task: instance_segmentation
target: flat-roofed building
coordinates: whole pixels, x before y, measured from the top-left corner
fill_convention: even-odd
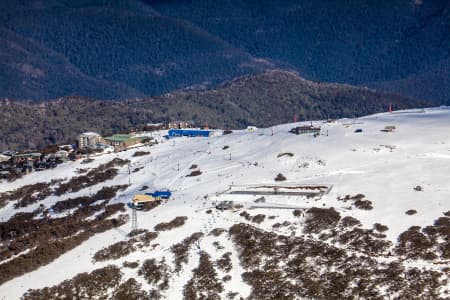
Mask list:
[[[116,151],[125,149],[137,144],[142,143],[143,143],[150,138],[149,137],[141,136],[134,136],[127,134],[116,134],[114,135],[109,137],[105,137],[104,140],[108,145],[113,146]]]
[[[81,148],[95,148],[97,144],[102,142],[103,140],[100,134],[93,132],[87,132],[80,134],[78,137],[78,147]]]

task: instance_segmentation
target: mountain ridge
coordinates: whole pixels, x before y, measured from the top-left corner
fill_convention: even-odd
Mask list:
[[[83,97],[63,97],[52,101],[28,102],[8,100],[0,101],[1,110],[0,149],[36,148],[55,143],[64,143],[73,141],[78,133],[85,131],[97,131],[102,134],[110,134],[127,130],[144,125],[150,122],[166,122],[172,120],[191,120],[200,125],[207,123],[211,126],[222,128],[244,128],[249,125],[265,127],[289,121],[297,114],[299,120],[306,120],[361,116],[377,112],[386,111],[391,102],[396,109],[436,106],[436,102],[413,99],[390,93],[386,93],[363,87],[355,87],[348,85],[312,82],[298,76],[296,72],[281,70],[273,70],[255,75],[247,75],[221,84],[214,88],[190,90],[184,89],[175,91],[159,96],[118,101],[94,100]]]
[[[259,73],[272,69],[293,69],[309,80],[371,86],[402,94],[445,103],[450,97],[448,84],[439,73],[447,74],[450,69],[447,63],[435,68],[439,62],[450,59],[450,4],[446,1],[422,1],[396,0],[381,4],[368,1],[352,1],[346,5],[326,1],[304,2],[287,0],[275,3],[271,1],[243,2],[231,0],[218,6],[215,1],[144,1],[130,0],[118,2],[103,0],[87,0],[75,3],[65,0],[37,1],[39,0],[7,2],[0,4],[0,34],[7,37],[3,30],[13,31],[16,35],[9,35],[10,42],[34,41],[28,48],[30,55],[26,56],[16,49],[6,46],[8,41],[0,46],[0,97],[35,100],[46,100],[76,94],[91,98],[121,100],[129,98],[160,95],[176,89],[200,85],[215,85],[239,76]],[[404,84],[412,78],[420,84]],[[436,84],[444,85],[444,89],[436,91]],[[22,64],[27,68],[16,68]]]

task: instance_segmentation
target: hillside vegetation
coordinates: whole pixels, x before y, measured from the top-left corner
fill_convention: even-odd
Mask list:
[[[180,119],[192,120],[200,124],[206,123],[222,128],[242,128],[248,125],[265,126],[292,121],[294,113],[298,115],[298,120],[303,120],[361,116],[386,110],[391,101],[396,109],[430,106],[435,103],[406,98],[398,95],[381,93],[373,90],[345,85],[317,83],[305,80],[294,73],[283,71],[271,71],[259,75],[245,76],[223,84],[214,89],[190,91],[182,90],[160,96],[124,102],[98,101],[77,97],[67,97],[48,102],[35,104],[5,100],[0,102],[0,149],[10,148],[14,149],[39,147],[52,143],[73,142],[78,133],[89,130],[99,132],[105,135],[128,130],[148,123]]]
[[[86,1],[74,3],[66,0],[54,0],[43,3],[36,1],[17,1],[0,4],[0,58],[0,76],[2,83],[0,87],[0,96],[19,99],[44,100],[65,96],[76,95],[101,99],[125,99],[145,95],[156,95],[182,87],[207,83],[217,83],[237,76],[261,71],[267,69],[265,64],[254,60],[249,54],[234,47],[217,37],[186,21],[161,15],[139,1],[134,0],[120,1]]]
[[[20,0],[0,2],[0,96],[28,100],[45,100],[72,95],[101,99],[127,99],[136,97],[158,95],[180,88],[213,85],[238,76],[258,73],[276,68],[293,70],[310,80],[385,87],[390,91],[443,102],[449,100],[448,83],[440,78],[449,72],[449,64],[442,63],[450,58],[450,3],[446,1],[393,0],[380,3],[373,1],[348,1],[344,3],[337,1],[242,1],[232,0],[219,3],[211,0],[199,1],[149,1],[129,0],[119,1]],[[424,75],[428,80],[406,86],[403,80]],[[445,89],[436,89],[441,84]]]
[[[450,191],[448,183],[450,148],[449,137],[450,107],[398,111],[365,116],[354,120],[339,119],[328,122],[314,121],[313,125],[322,127],[319,135],[290,133],[293,123],[274,125],[273,130],[239,131],[207,138],[175,138],[166,142],[160,132],[153,134],[158,144],[141,146],[139,150],[150,155],[136,156],[136,149],[100,155],[87,163],[83,160],[70,161],[43,172],[32,172],[12,182],[0,181],[0,299],[187,299],[235,300],[360,299],[382,300],[395,299],[450,299]],[[170,198],[155,202],[134,214],[130,207],[136,194],[166,190],[172,191]],[[199,169],[201,176],[185,176]],[[286,181],[276,181],[277,174],[282,174]],[[396,130],[383,132],[386,128],[394,126]],[[132,168],[140,170],[130,174]]]

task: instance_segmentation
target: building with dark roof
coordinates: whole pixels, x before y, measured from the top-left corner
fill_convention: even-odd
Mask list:
[[[320,127],[309,126],[309,125],[307,126],[299,126],[291,129],[290,132],[292,133],[299,134],[316,133],[320,133],[321,129]]]

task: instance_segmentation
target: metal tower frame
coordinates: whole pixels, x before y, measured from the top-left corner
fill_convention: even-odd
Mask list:
[[[132,231],[134,231],[138,229],[137,217],[137,213],[136,209],[133,208],[132,211]]]

